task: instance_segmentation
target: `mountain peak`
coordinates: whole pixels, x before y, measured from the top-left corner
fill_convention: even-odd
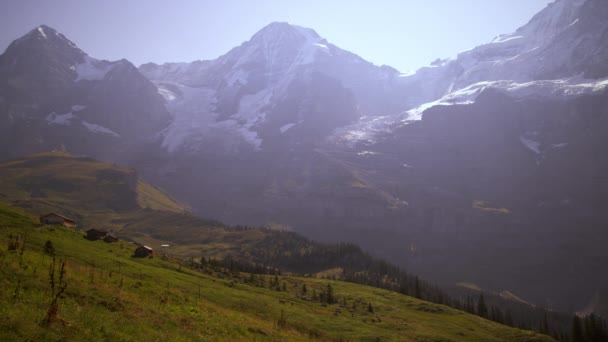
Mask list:
[[[286,22],[272,22],[264,27],[252,37],[251,41],[262,41],[266,42],[273,41],[279,41],[283,39],[294,39],[310,41],[317,41],[323,39],[312,29],[290,24]]]
[[[10,44],[5,53],[8,54],[25,55],[23,56],[31,55],[31,50],[41,51],[45,54],[52,53],[50,54],[70,55],[74,61],[81,61],[85,53],[80,50],[77,46],[62,34],[50,26],[45,25],[41,25],[33,29],[23,36]]]
[[[85,61],[86,54],[63,35],[47,25],[40,25],[29,31],[28,33],[12,42],[0,57],[0,68],[5,67],[6,72],[21,75],[28,75],[33,79],[37,79],[44,78],[48,80],[55,79],[60,79],[66,82],[72,82],[74,72],[73,67]]]
[[[49,26],[43,24],[31,30],[26,34],[17,40],[18,41],[32,40],[49,41],[54,42],[63,41],[67,42],[75,47],[76,46],[63,35],[53,28]]]
[[[30,31],[29,35],[39,36],[43,38],[48,39],[48,35],[46,34],[53,35],[57,35],[58,33],[56,30],[48,26],[43,24],[34,29]]]
[[[588,0],[556,0],[548,5],[531,19],[528,24],[517,30],[518,33],[533,33],[544,35],[552,35],[559,31],[560,31],[572,24],[577,18],[579,14],[581,6],[585,4]]]

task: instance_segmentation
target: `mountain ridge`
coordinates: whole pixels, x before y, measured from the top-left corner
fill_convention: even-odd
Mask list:
[[[138,69],[125,59],[113,62],[96,59],[86,54],[60,33],[47,26],[39,26],[21,38],[14,41],[0,57],[0,121],[1,140],[0,157],[7,158],[54,149],[67,149],[73,152],[108,158],[117,157],[121,154],[130,154],[135,147],[148,144],[156,133],[169,121],[169,115],[155,86],[139,73]]]

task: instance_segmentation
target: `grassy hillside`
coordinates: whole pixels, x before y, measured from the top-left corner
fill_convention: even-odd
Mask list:
[[[155,187],[138,178],[135,170],[93,160],[93,159],[73,156],[62,152],[49,152],[35,155],[25,158],[0,163],[0,201],[6,202],[38,215],[53,211],[74,218],[82,229],[99,228],[111,231],[124,238],[148,244],[157,249],[162,244],[169,244],[173,246],[172,253],[184,255],[199,255],[203,252],[214,257],[221,258],[229,254],[238,254],[242,252],[240,246],[248,246],[264,237],[266,233],[258,230],[238,231],[228,230],[218,222],[201,220],[189,214],[186,208]]]
[[[270,276],[256,276],[219,269],[205,268],[201,271],[195,271],[173,260],[131,258],[134,245],[124,242],[110,244],[99,241],[85,241],[81,232],[63,227],[38,226],[33,218],[19,209],[0,203],[0,318],[0,340],[7,341],[68,339],[73,340],[166,340],[177,341],[200,340],[278,340],[445,341],[551,341],[548,337],[506,327],[447,307],[426,302],[392,292],[354,284],[310,278],[283,276]],[[53,257],[44,253],[46,241],[51,241],[56,255],[55,280],[55,293],[66,283],[66,290],[57,302],[57,315],[51,315],[50,323],[44,324],[52,298],[49,272]],[[315,296],[327,291],[329,283],[332,288],[336,304],[322,304]],[[65,274],[60,281],[60,263],[65,257]],[[301,291],[305,283],[307,290],[305,294]]]
[[[258,229],[229,228],[218,222],[200,219],[188,213],[185,208],[158,189],[138,178],[135,170],[59,152],[51,152],[0,163],[0,200],[24,209],[36,215],[54,211],[76,219],[81,229],[99,228],[111,231],[121,238],[138,242],[159,249],[162,244],[170,245],[169,252],[184,257],[199,257],[203,255],[220,259],[230,257],[237,260],[264,264],[299,273],[314,273],[328,269],[339,267],[371,264],[370,257],[357,248],[336,248],[312,242],[295,233]],[[353,271],[361,271],[360,267]]]
[[[185,208],[159,190],[139,179],[135,170],[97,161],[84,157],[78,157],[62,152],[49,152],[35,155],[25,158],[0,163],[0,177],[3,181],[0,187],[0,197],[5,201],[27,201],[21,205],[29,204],[34,212],[43,212],[51,208],[70,215],[84,223],[94,220],[107,224],[112,219],[112,214],[140,209],[149,209],[180,213],[185,211]],[[89,214],[99,215],[90,219]]]

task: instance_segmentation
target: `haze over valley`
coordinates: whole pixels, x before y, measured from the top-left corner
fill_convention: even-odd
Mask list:
[[[267,287],[306,302],[338,306],[324,283],[301,279],[331,279],[333,286],[345,291],[342,314],[364,289],[343,287],[342,281],[368,285],[452,307],[511,327],[536,331],[538,340],[599,341],[607,337],[603,319],[608,313],[608,212],[608,24],[608,0],[555,0],[514,30],[448,58],[435,60],[411,73],[371,62],[325,38],[322,31],[283,21],[271,22],[216,59],[135,64],[126,59],[110,61],[93,57],[55,28],[44,24],[13,40],[0,57],[0,200],[6,220],[0,240],[9,243],[18,229],[42,230],[40,244],[54,233],[19,217],[55,212],[75,220],[83,229],[104,228],[124,240],[154,248],[155,262],[144,267],[164,267],[156,257],[162,253],[164,262],[194,274],[226,271],[238,286],[260,285],[254,274],[271,282]],[[435,329],[433,320],[405,315],[403,319],[419,319],[430,328],[406,333],[381,324],[377,331],[365,325],[347,333],[334,324],[307,326],[285,324],[282,309],[269,315],[244,309],[250,320],[258,320],[266,340],[297,339],[320,329],[318,340],[382,337],[388,340],[415,340],[418,335],[462,340],[521,340],[524,335],[501,335],[489,325],[476,338]],[[358,304],[370,307],[363,324],[390,319],[362,301]],[[260,333],[252,328],[236,335],[204,334],[222,339],[247,339]],[[301,288],[303,283],[322,290],[325,297],[312,298]],[[208,300],[226,309],[225,298],[237,294],[217,293]],[[0,336],[21,336],[18,330],[0,325]],[[187,296],[187,285],[177,285],[175,297]],[[67,250],[72,236],[56,237]],[[10,249],[0,255],[10,264]],[[389,295],[374,293],[382,304]],[[393,44],[404,44],[396,31]]]

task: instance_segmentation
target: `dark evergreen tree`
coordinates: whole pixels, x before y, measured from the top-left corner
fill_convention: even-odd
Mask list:
[[[505,314],[504,324],[508,325],[509,326],[514,327],[514,323],[512,315],[510,310],[508,308]]]
[[[328,283],[327,288],[327,292],[326,299],[328,304],[333,304],[335,303],[335,299],[333,291],[333,288],[330,283],[329,285]]]
[[[543,319],[542,319],[539,331],[541,334],[545,334],[548,335],[549,333],[549,325],[548,321],[547,312],[545,311],[543,315]]]
[[[473,300],[471,297],[472,296],[467,295],[465,309],[466,312],[474,314],[475,312],[475,310]]]
[[[51,256],[55,256],[55,249],[51,241],[49,240],[48,239],[45,243],[44,248],[44,253],[47,255]]]
[[[573,318],[572,327],[572,334],[571,332],[572,338],[572,342],[584,342],[585,340],[583,333],[583,331],[581,321],[579,317],[575,315]]]
[[[483,294],[482,292],[479,297],[477,308],[477,314],[482,317],[487,318],[488,316],[488,311]]]

